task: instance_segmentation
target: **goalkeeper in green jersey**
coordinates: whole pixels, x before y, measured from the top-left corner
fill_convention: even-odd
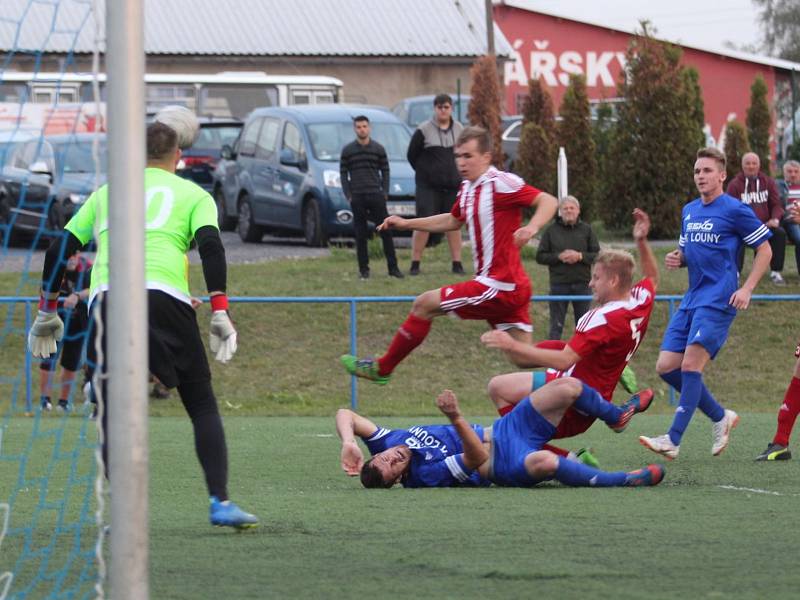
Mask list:
[[[181,157],[176,130],[164,123],[156,122],[147,127],[147,167],[145,171],[145,263],[148,310],[149,371],[168,387],[176,387],[193,425],[196,452],[203,471],[210,497],[210,520],[213,525],[245,528],[257,525],[258,519],[229,501],[227,488],[228,470],[226,441],[216,399],[212,389],[209,366],[192,305],[185,270],[185,255],[192,239],[196,240],[212,308],[210,331],[210,349],[223,364],[231,359],[237,348],[237,334],[229,317],[226,290],[227,267],[224,248],[218,231],[216,207],[210,195],[197,185],[174,174],[176,164]],[[46,357],[55,352],[56,342],[63,335],[63,326],[56,311],[57,295],[65,264],[64,257],[71,255],[94,238],[97,244],[97,254],[90,282],[90,302],[95,324],[98,310],[105,320],[105,299],[123,291],[109,290],[108,261],[108,185],[104,186],[91,195],[66,226],[66,240],[57,239],[47,250],[42,277],[42,293],[37,317],[29,333],[29,347],[34,356]],[[104,385],[103,428],[105,432],[103,454],[107,459],[107,445],[115,441],[108,439],[107,415],[121,399],[108,397]],[[91,372],[98,366],[103,373],[107,365],[97,364],[96,337],[98,328],[91,326],[88,359]],[[106,342],[102,339],[104,356]]]

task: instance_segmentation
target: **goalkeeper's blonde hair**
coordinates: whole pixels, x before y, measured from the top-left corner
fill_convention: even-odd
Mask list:
[[[610,273],[618,276],[620,289],[631,288],[633,280],[633,274],[635,267],[635,260],[631,253],[624,250],[612,249],[605,249],[600,251],[595,260],[595,265],[602,264],[606,271]]]

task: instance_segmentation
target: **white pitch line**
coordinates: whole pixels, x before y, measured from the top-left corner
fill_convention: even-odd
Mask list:
[[[751,488],[741,487],[729,485],[718,485],[717,487],[728,490],[736,491],[740,491],[761,494],[777,496],[783,496],[786,495],[779,492],[767,490],[756,488]]]

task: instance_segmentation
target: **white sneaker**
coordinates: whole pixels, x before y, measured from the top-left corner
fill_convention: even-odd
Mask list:
[[[773,284],[780,286],[786,285],[786,283],[782,276],[780,272],[776,271],[771,271],[770,278]]]
[[[668,434],[666,434],[656,437],[639,436],[639,441],[642,445],[654,452],[663,456],[669,460],[677,458],[679,451],[679,445],[674,445],[671,440]]]
[[[717,456],[727,447],[729,440],[731,430],[737,426],[739,421],[739,416],[734,411],[726,409],[724,416],[719,422],[712,423],[712,455]]]

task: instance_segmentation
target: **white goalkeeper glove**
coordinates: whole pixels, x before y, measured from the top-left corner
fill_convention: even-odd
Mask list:
[[[216,359],[223,363],[227,363],[233,356],[237,349],[237,333],[227,312],[222,310],[212,312],[210,327],[210,348]]]
[[[33,356],[39,358],[48,358],[57,351],[57,342],[62,339],[64,331],[64,325],[57,312],[48,312],[39,310],[36,318],[29,332],[28,339],[28,346]]]

